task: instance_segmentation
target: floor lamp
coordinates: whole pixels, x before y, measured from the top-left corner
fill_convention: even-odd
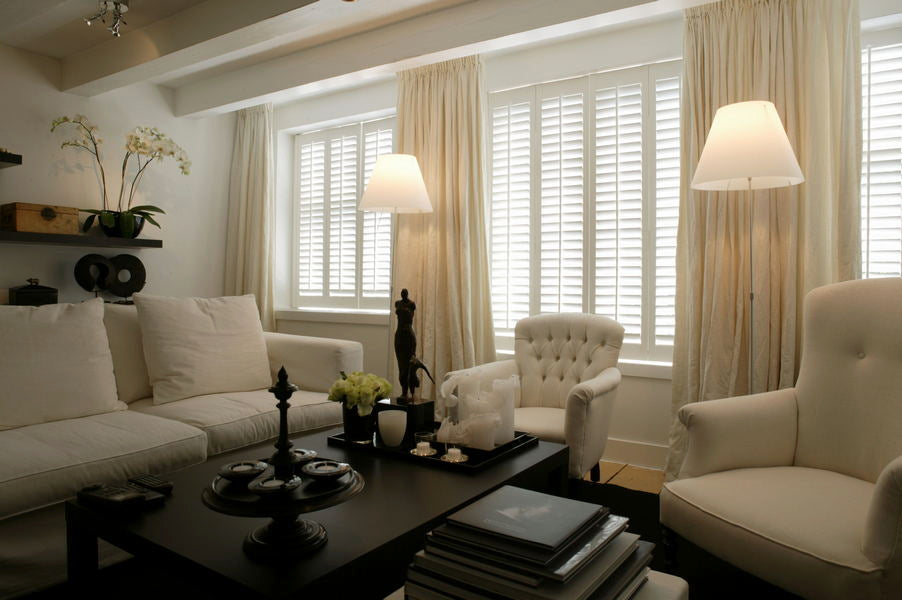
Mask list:
[[[754,285],[752,228],[754,217],[754,190],[786,187],[802,183],[804,178],[780,118],[773,103],[766,101],[748,101],[722,106],[716,112],[691,183],[693,189],[711,191],[744,191],[749,201],[750,211],[748,222],[749,268],[749,350],[748,379],[749,393],[753,393],[754,337]]]
[[[370,179],[358,206],[359,211],[382,213],[429,213],[433,210],[416,156],[404,154],[384,154],[378,156]],[[400,355],[407,354],[405,347],[417,344],[411,327],[409,334],[413,339],[401,339],[408,337],[400,330],[396,332],[394,345],[399,364],[399,380],[402,384],[402,389],[406,389],[407,364],[410,358],[402,359]],[[390,278],[390,299],[395,300],[393,276]],[[397,234],[393,227],[392,248]],[[392,261],[406,258],[393,256]]]

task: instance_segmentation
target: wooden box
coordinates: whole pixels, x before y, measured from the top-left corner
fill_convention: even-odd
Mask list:
[[[78,216],[79,210],[73,207],[51,206],[47,205],[23,203],[11,203],[0,206],[0,229],[9,231],[59,234],[78,234],[79,230]]]

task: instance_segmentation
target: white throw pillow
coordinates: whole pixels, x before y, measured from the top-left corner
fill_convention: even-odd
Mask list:
[[[119,400],[128,404],[132,402],[152,396],[152,391],[145,362],[141,332],[135,306],[107,303],[104,307],[104,321],[110,346]]]
[[[270,387],[272,383],[266,345],[254,295],[216,298],[176,298],[135,294],[134,300],[137,307],[147,368],[153,390],[154,404],[158,405],[200,395],[224,392],[252,391]]]
[[[55,304],[36,307],[14,306],[0,306],[0,430],[121,410],[127,407],[118,401],[111,354],[103,321],[103,301],[97,298],[78,304]]]

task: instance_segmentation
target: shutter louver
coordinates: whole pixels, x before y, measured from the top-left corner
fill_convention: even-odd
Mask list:
[[[364,212],[362,219],[362,242],[361,293],[363,297],[388,298],[390,290],[391,248],[391,214],[382,213]],[[393,152],[392,128],[388,125],[366,132],[364,136],[364,146],[363,185],[361,189],[365,189],[379,155]]]
[[[862,64],[862,126],[863,131],[861,204],[862,222],[862,276],[866,278],[902,276],[902,44],[864,49]]]
[[[530,162],[530,102],[497,106],[492,113],[492,150],[490,231],[491,235],[491,293],[494,324],[496,331],[513,331],[517,321],[529,315],[530,279],[530,196],[531,175]]]
[[[637,83],[596,90],[595,139],[596,168],[595,175],[595,312],[617,320],[625,329],[625,343],[640,343],[642,326],[642,199],[643,183],[642,118],[642,86]]]
[[[581,312],[583,308],[582,294],[583,280],[583,93],[541,99],[540,119],[540,238],[539,307],[541,313]]]
[[[680,102],[680,77],[669,77],[656,80],[654,113],[655,133],[655,267],[654,275],[655,301],[654,342],[656,346],[672,346],[675,328],[676,267],[675,263],[680,191],[680,128],[679,124]]]
[[[341,136],[330,140],[329,191],[329,296],[354,296],[356,292],[356,254],[357,232],[357,136]]]
[[[298,171],[298,269],[298,291],[300,295],[324,295],[324,242],[325,172],[325,144],[321,142],[312,142],[300,145]]]

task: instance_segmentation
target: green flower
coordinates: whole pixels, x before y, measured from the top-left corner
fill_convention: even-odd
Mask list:
[[[333,383],[329,391],[328,400],[336,402],[342,402],[346,408],[351,409],[356,408],[359,415],[364,416],[370,415],[377,401],[390,396],[392,389],[391,384],[382,377],[358,371],[348,374],[341,372],[341,378]]]

